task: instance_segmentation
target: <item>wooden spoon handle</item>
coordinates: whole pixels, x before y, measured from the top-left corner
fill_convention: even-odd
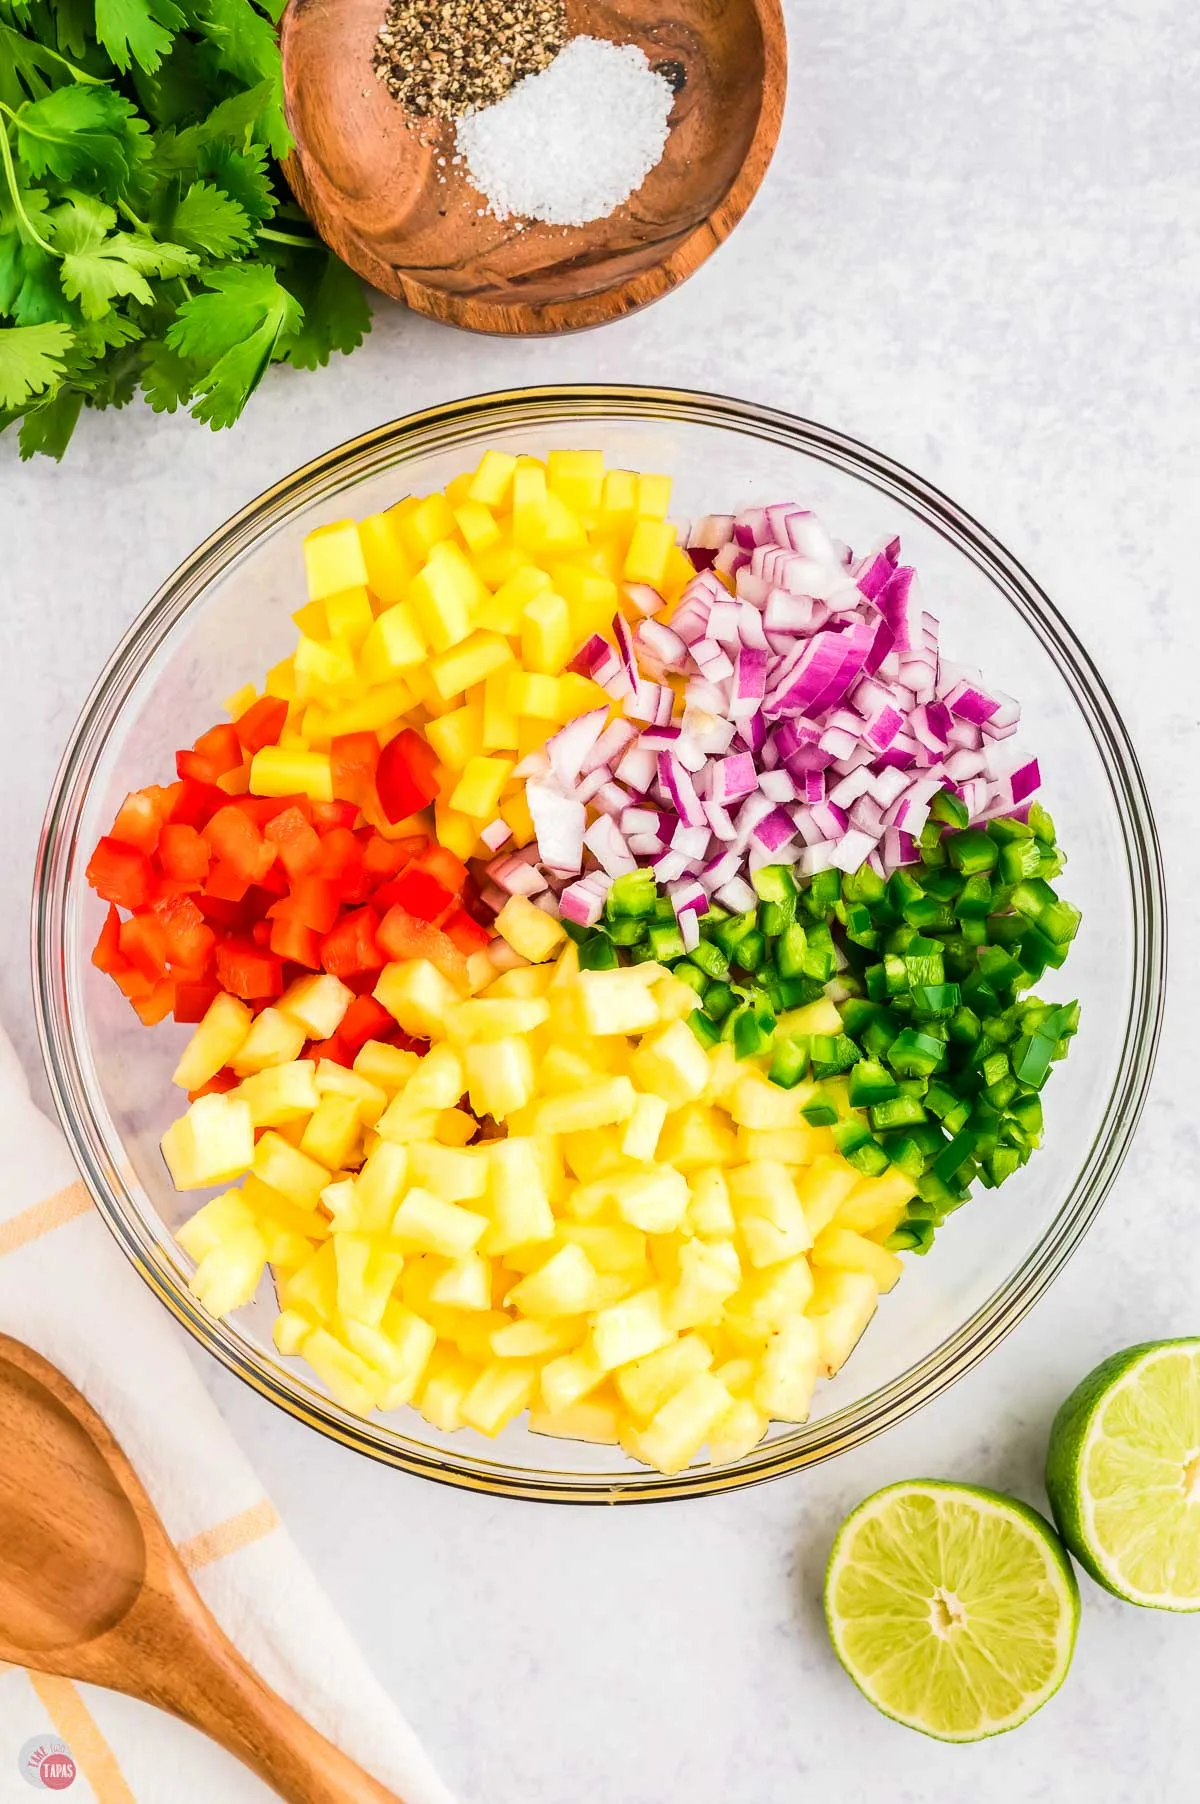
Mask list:
[[[202,1644],[191,1643],[184,1658],[157,1672],[154,1701],[215,1740],[256,1773],[290,1804],[404,1804],[395,1794],[371,1777],[308,1723],[264,1683],[223,1635],[209,1631]]]

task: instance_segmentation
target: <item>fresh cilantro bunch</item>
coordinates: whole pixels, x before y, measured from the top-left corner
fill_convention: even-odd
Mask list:
[[[139,390],[157,412],[185,407],[215,429],[233,424],[272,360],[310,369],[358,346],[369,327],[370,313],[358,279],[315,238],[287,194],[276,162],[292,144],[284,118],[274,0],[0,0],[0,429],[20,421],[20,453],[62,456],[82,407],[123,406]]]

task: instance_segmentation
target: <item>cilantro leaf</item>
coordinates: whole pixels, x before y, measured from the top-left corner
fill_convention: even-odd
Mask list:
[[[60,283],[58,261],[39,246],[27,243],[20,245],[18,254],[13,258],[12,276],[17,279],[17,286],[8,303],[3,308],[19,325],[29,326],[58,321],[73,325],[75,321],[75,311],[63,295]]]
[[[58,386],[65,375],[64,357],[74,339],[70,328],[60,323],[0,328],[0,408],[21,408],[31,397]]]
[[[142,387],[145,398],[155,412],[174,414],[181,405],[186,405],[193,391],[198,374],[197,366],[174,351],[163,341],[155,341],[145,345],[143,357]]]
[[[185,24],[185,15],[169,0],[95,0],[95,29],[97,38],[120,71],[127,72],[134,61],[150,73],[156,70],[171,45],[174,32]]]
[[[310,369],[326,365],[333,350],[348,354],[360,344],[370,327],[371,314],[360,279],[330,252],[317,257],[305,252],[285,272],[286,284],[303,304],[303,319],[297,330],[280,341],[279,356],[299,368]]]
[[[27,411],[19,435],[20,456],[24,461],[39,452],[61,460],[78,419],[84,399],[82,391],[65,385],[47,401]]]
[[[276,279],[272,270],[263,264],[241,264],[208,272],[203,278],[209,291],[183,303],[166,335],[167,346],[202,365],[191,410],[194,416],[216,428],[233,424],[270,363],[280,338],[295,331],[303,315],[299,302]]]
[[[238,203],[219,188],[202,180],[190,185],[173,210],[169,227],[172,239],[184,246],[212,257],[223,258],[244,248],[253,235],[246,213]]]
[[[183,246],[159,241],[141,234],[109,233],[116,219],[112,209],[87,197],[75,196],[52,215],[55,250],[60,254],[62,290],[69,299],[78,301],[85,320],[96,320],[107,312],[115,298],[126,295],[149,306],[155,298],[146,277],[179,275],[196,267],[196,258]]]
[[[93,176],[104,193],[115,193],[127,183],[136,164],[146,155],[146,124],[135,113],[132,103],[107,86],[89,86],[73,83],[51,91],[41,99],[22,106],[14,115],[19,155],[34,178],[49,175],[65,182]]]
[[[25,36],[0,19],[0,100],[14,110],[30,99],[38,99],[49,91],[61,67],[52,50]]]
[[[262,145],[252,144],[243,152],[226,143],[217,141],[201,153],[199,172],[237,202],[250,219],[257,224],[271,218],[277,208],[267,174],[267,152]]]
[[[201,0],[197,12],[197,27],[216,47],[222,69],[248,87],[263,82],[269,89],[254,129],[278,160],[286,156],[294,145],[283,112],[281,66],[275,32],[271,23],[245,0]]]

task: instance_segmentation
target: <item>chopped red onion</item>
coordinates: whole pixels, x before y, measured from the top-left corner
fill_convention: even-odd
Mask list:
[[[490,851],[497,852],[512,839],[512,830],[508,823],[499,818],[489,823],[481,832],[480,836],[482,843],[486,845]]]

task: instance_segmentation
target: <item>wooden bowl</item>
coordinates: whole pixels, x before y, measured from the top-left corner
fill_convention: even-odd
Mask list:
[[[497,221],[454,157],[454,126],[425,120],[418,129],[372,71],[372,52],[387,0],[289,0],[281,31],[285,107],[296,147],[285,166],[294,193],[324,240],[369,283],[423,313],[470,330],[506,334],[542,334],[599,325],[644,306],[684,281],[735,227],[759,187],[778,137],[786,85],[786,36],[779,0],[662,0],[643,0],[640,11],[630,0],[567,0],[569,32],[637,44],[677,90],[664,157],[628,202],[605,219],[579,228]]]

